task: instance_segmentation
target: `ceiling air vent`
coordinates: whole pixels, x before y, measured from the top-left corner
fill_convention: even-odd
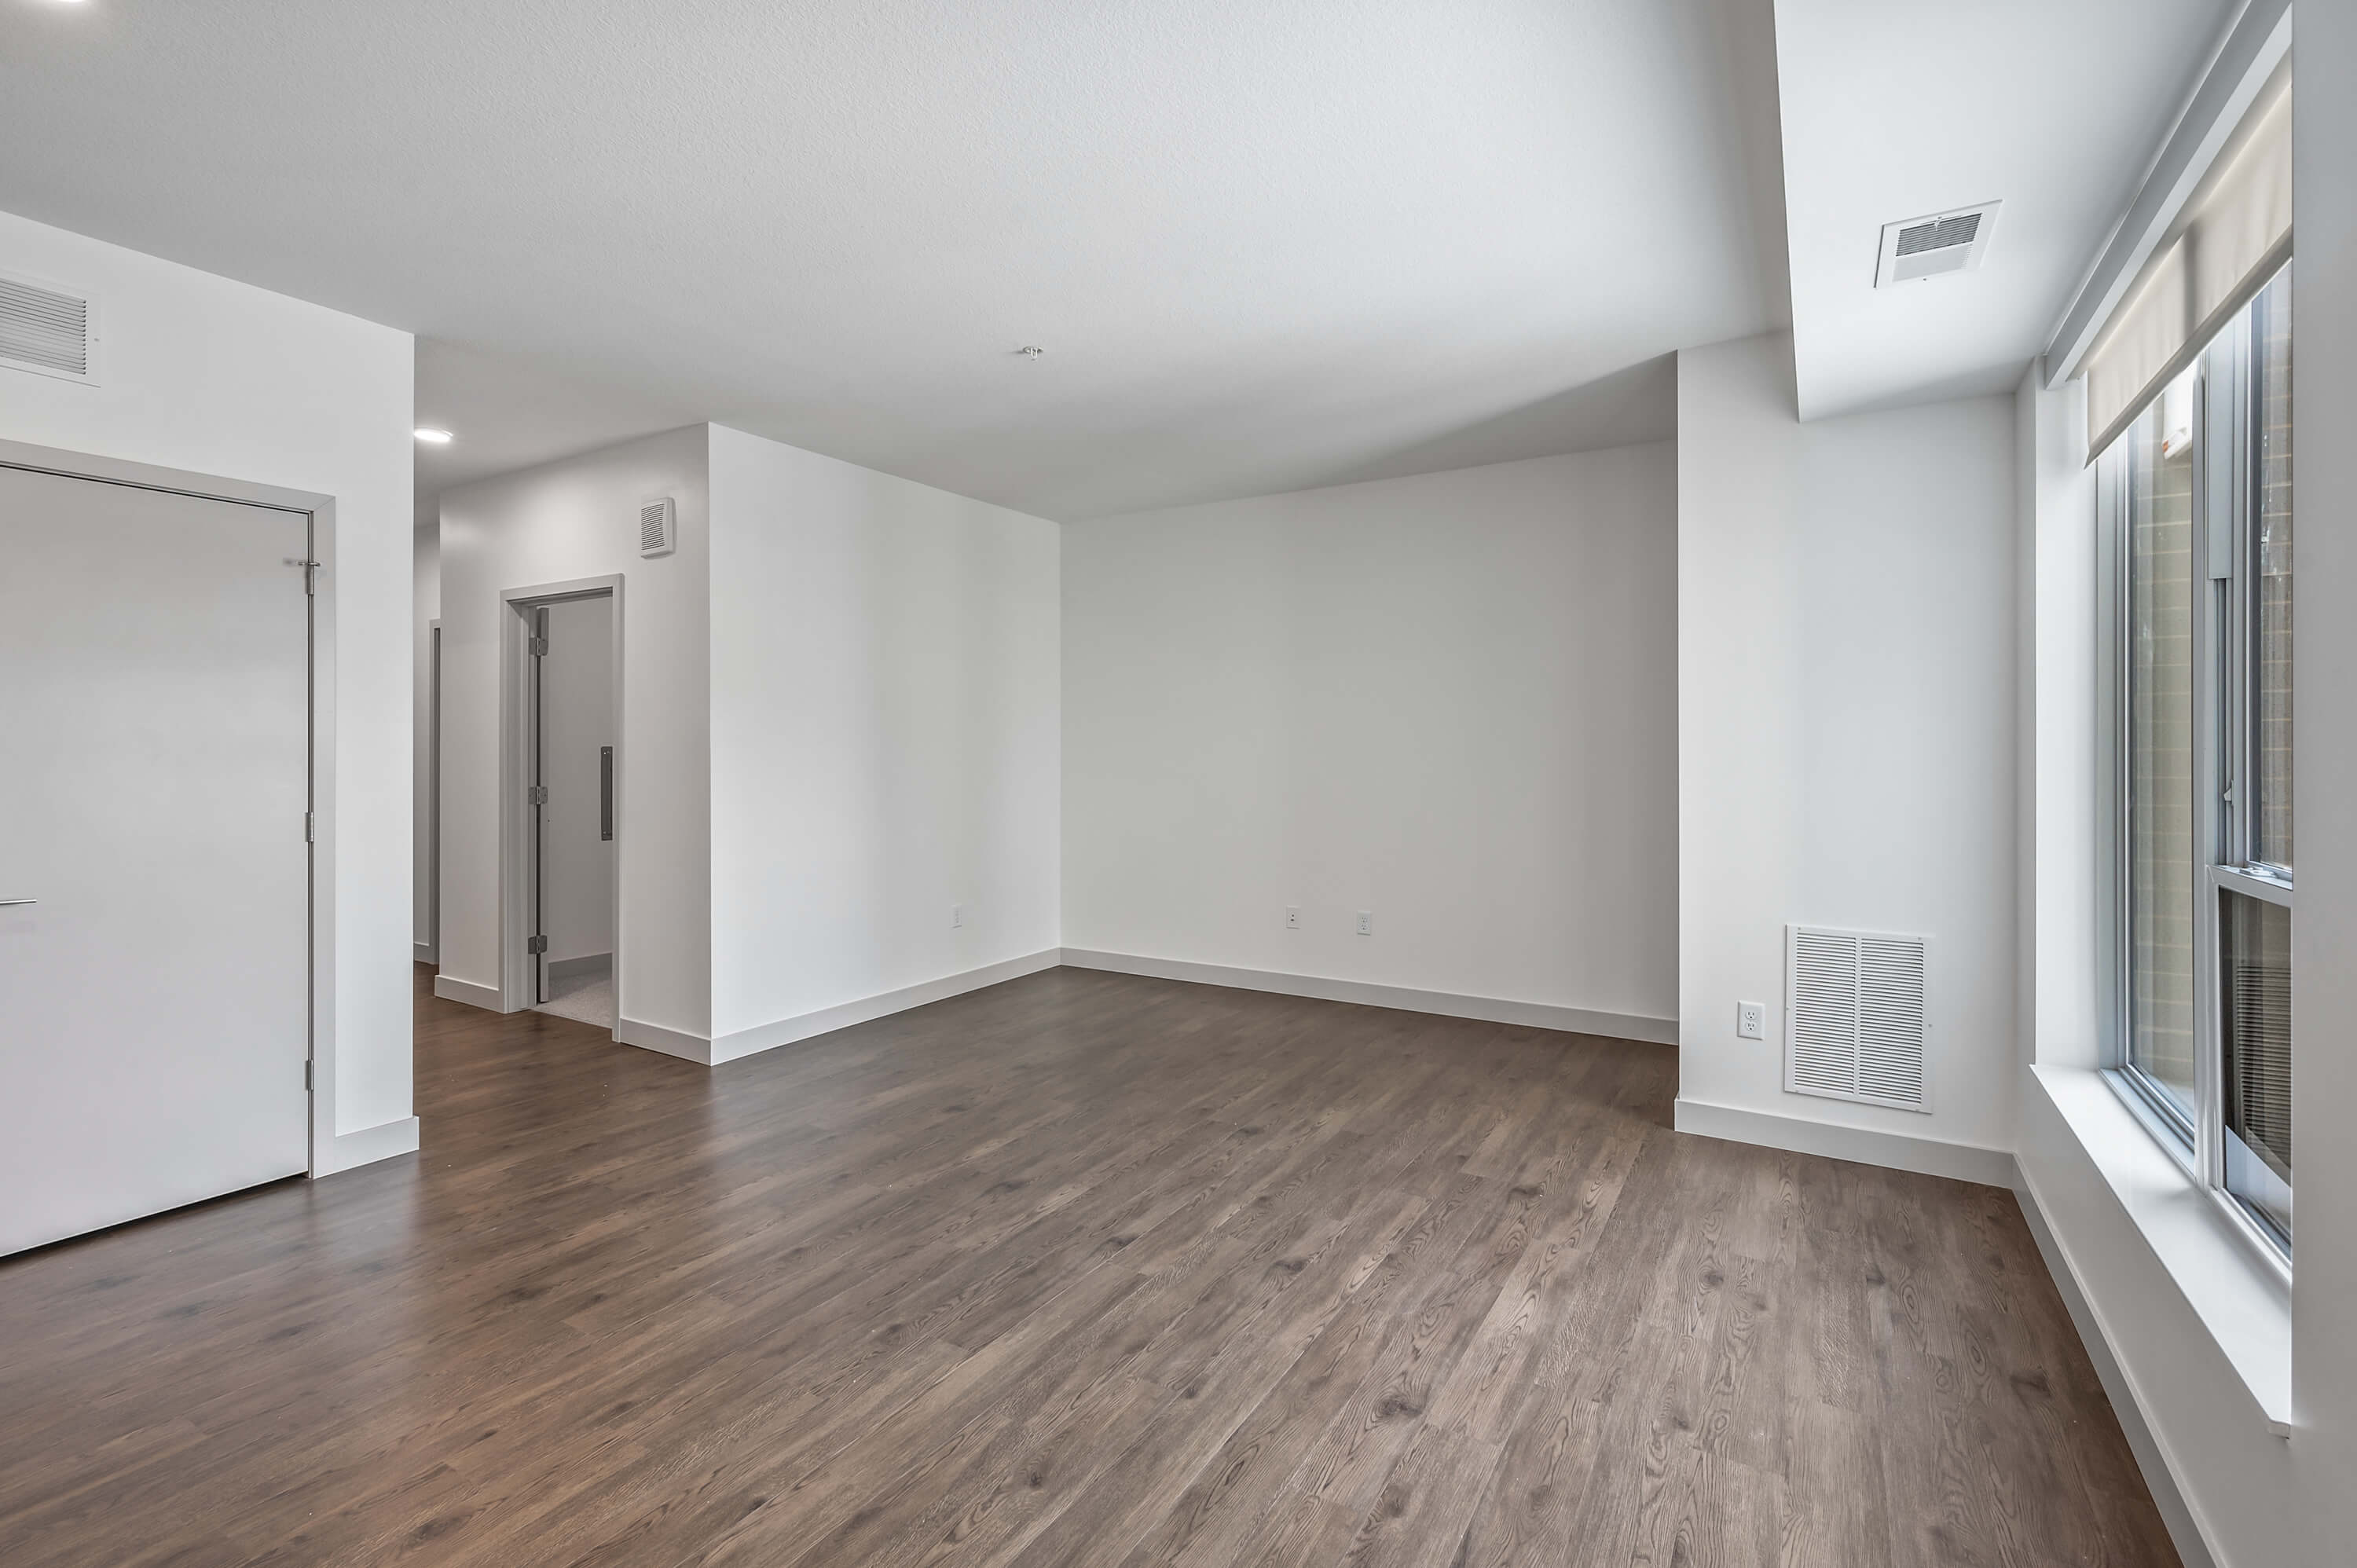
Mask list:
[[[1829,929],[1792,925],[1787,927],[1788,983],[1786,1015],[1785,1090],[1795,1092],[1929,1112],[1925,1051],[1928,1038],[1928,937]]]
[[[1877,287],[1975,270],[1980,264],[1993,230],[1999,203],[1989,203],[1889,224],[1883,227],[1876,276]]]
[[[93,300],[58,286],[16,275],[0,274],[0,366],[89,383],[96,383],[96,306]]]
[[[675,507],[672,498],[659,498],[642,502],[640,513],[640,554],[643,557],[654,557],[671,553],[675,546]]]

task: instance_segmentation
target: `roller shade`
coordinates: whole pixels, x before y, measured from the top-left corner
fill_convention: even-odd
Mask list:
[[[2290,84],[2287,72],[2259,97],[2164,242],[2115,312],[2084,363],[2091,455],[2100,452],[2166,382],[2179,372],[2233,313],[2246,304],[2291,254],[2292,209]]]

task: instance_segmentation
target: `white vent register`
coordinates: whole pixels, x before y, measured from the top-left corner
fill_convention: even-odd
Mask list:
[[[1875,283],[1879,287],[1975,270],[1981,263],[1995,226],[1999,203],[1991,202],[1888,224],[1882,228]]]
[[[70,289],[17,275],[0,274],[0,366],[93,384],[97,379],[96,302]]]
[[[676,538],[675,507],[672,498],[660,498],[642,501],[640,515],[640,538],[639,553],[643,558],[670,554],[675,547]]]
[[[1926,1067],[1928,1035],[1928,937],[1787,926],[1785,1090],[1793,1092],[1929,1112]]]

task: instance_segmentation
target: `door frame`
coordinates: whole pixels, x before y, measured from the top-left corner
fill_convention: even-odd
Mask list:
[[[307,601],[307,806],[310,823],[307,883],[308,1170],[313,1179],[334,1170],[336,1056],[335,1012],[336,993],[335,858],[336,834],[336,501],[327,495],[0,438],[0,467],[303,515],[307,519],[310,595]]]
[[[619,1030],[623,1011],[623,853],[627,843],[626,763],[630,755],[624,687],[624,577],[618,574],[503,589],[500,594],[500,811],[499,895],[500,1013],[515,1013],[535,1006],[535,973],[528,946],[533,912],[529,885],[536,872],[534,823],[525,789],[532,776],[530,717],[532,712],[529,611],[560,602],[602,597],[609,601],[612,719],[617,764],[614,772],[614,869],[611,914],[614,943],[615,1030]]]
[[[416,961],[432,964],[438,970],[441,916],[440,851],[443,650],[442,622],[438,616],[427,621],[427,663],[425,735],[426,755],[422,775],[425,782],[423,842],[414,851],[421,864],[414,869],[414,876],[422,876],[425,887],[425,928],[423,940],[414,941]]]

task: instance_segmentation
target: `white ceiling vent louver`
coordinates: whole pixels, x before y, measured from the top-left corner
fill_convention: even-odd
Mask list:
[[[1883,227],[1876,276],[1877,287],[1975,270],[1980,265],[1995,225],[1999,202],[1989,203],[1889,224]]]
[[[97,313],[94,300],[64,288],[17,275],[0,274],[0,366],[92,384],[97,381]]]
[[[640,513],[640,553],[643,558],[670,554],[675,547],[675,509],[673,498],[659,498],[642,502]]]
[[[1928,1036],[1928,938],[1791,926],[1786,927],[1788,968],[1785,1087],[1788,1091],[1868,1102],[1922,1112],[1930,1111],[1925,1059]]]

